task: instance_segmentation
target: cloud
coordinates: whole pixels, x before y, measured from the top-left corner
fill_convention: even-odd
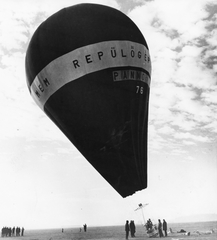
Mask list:
[[[188,146],[192,145],[196,145],[196,143],[192,141],[183,140],[183,144],[186,145],[190,145]]]
[[[211,132],[216,133],[217,133],[217,121],[215,121],[215,119],[212,121],[211,121],[203,127],[205,129]]]
[[[198,142],[211,142],[213,139],[214,127],[217,123],[216,111],[214,106],[217,100],[216,86],[217,78],[216,74],[217,70],[215,63],[216,59],[217,44],[216,29],[213,27],[216,22],[216,14],[211,15],[209,6],[215,5],[215,1],[199,0],[188,1],[154,0],[156,1],[145,2],[143,6],[138,6],[130,12],[129,16],[136,22],[143,33],[149,46],[152,62],[152,79],[151,84],[149,126],[151,128],[149,141],[153,144],[149,144],[156,149],[165,147],[164,143],[161,138],[174,143],[182,139],[183,146],[191,145],[196,146]],[[176,154],[182,151],[179,144]],[[173,135],[173,140],[168,137]],[[202,136],[200,131],[204,131]],[[159,140],[159,145],[155,142]],[[210,128],[211,132],[207,131]]]
[[[211,142],[211,139],[210,138],[205,136],[201,136],[197,135],[197,136],[188,132],[178,132],[174,134],[174,137],[178,139],[189,139],[200,142]]]
[[[174,134],[175,131],[174,128],[173,128],[169,126],[164,126],[158,129],[158,133],[163,134],[170,134],[168,135],[173,134]]]
[[[185,57],[181,58],[180,62],[178,64],[178,68],[176,72],[175,78],[175,82],[179,84],[182,84],[189,87],[202,89],[204,90],[209,89],[216,83],[215,74],[213,70],[208,68],[207,67],[201,60],[200,56],[197,57],[197,58],[185,55]]]
[[[208,38],[206,39],[208,43],[210,46],[211,47],[216,47],[217,45],[217,30],[215,29],[213,29],[208,36]]]
[[[185,131],[190,131],[194,130],[199,127],[199,126],[198,122],[189,119],[188,114],[183,114],[179,112],[177,112],[173,114],[173,118],[171,122],[171,125],[178,127],[180,130]]]
[[[173,155],[182,155],[187,153],[187,151],[182,149],[172,149],[172,151],[170,153]]]
[[[214,90],[211,90],[203,92],[201,95],[202,100],[203,100],[208,104],[217,104],[217,95],[216,93],[217,89],[215,86]]]

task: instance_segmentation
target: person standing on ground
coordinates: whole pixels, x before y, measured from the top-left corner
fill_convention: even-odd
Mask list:
[[[130,228],[129,223],[129,221],[127,220],[125,225],[126,239],[128,239],[129,235]]]
[[[167,221],[166,223],[165,219],[163,219],[163,230],[165,234],[165,238],[167,235]]]
[[[22,227],[21,234],[21,236],[24,236],[24,227]]]
[[[159,237],[163,237],[162,226],[161,220],[159,218],[158,221],[158,229]]]
[[[129,223],[130,229],[131,237],[135,237],[135,233],[136,229],[135,224],[133,220],[131,220],[130,225]]]
[[[136,227],[134,221],[132,221],[133,233],[133,237],[135,237]]]
[[[86,222],[83,226],[84,228],[84,232],[88,231],[87,230],[87,227]]]

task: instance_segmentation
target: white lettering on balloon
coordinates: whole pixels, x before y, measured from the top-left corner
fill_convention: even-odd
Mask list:
[[[118,68],[122,67],[133,68],[138,68],[142,71],[133,69],[129,70],[121,70],[113,71],[113,81],[134,80],[145,82],[148,86],[150,85],[151,67],[150,55],[148,50],[144,45],[129,41],[109,41],[107,42],[102,42],[85,46],[74,50],[64,55],[63,55],[49,63],[35,78],[30,87],[32,96],[40,107],[42,108],[51,95],[55,93],[60,88],[66,84],[90,73],[110,68]]]

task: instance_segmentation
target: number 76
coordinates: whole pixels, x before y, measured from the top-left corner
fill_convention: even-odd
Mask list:
[[[136,93],[139,94],[143,94],[144,90],[143,92],[143,87],[137,85],[136,88]]]

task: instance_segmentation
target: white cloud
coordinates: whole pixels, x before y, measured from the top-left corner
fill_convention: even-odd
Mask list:
[[[137,6],[129,15],[138,25],[147,41],[150,51],[152,62],[152,76],[150,102],[150,125],[159,126],[155,128],[155,138],[161,133],[166,134],[166,127],[169,133],[173,127],[178,127],[179,130],[186,131],[198,130],[205,124],[209,124],[216,121],[216,114],[214,110],[211,106],[207,106],[207,103],[216,103],[216,90],[214,87],[216,83],[215,66],[209,67],[208,59],[217,55],[216,51],[213,47],[216,42],[216,30],[211,31],[206,27],[212,25],[215,18],[207,20],[209,13],[206,6],[216,2],[204,0],[196,1],[186,1],[158,0],[147,2],[142,6]],[[208,131],[204,138],[198,138],[201,141],[210,140]],[[197,135],[191,132],[192,142],[197,141]],[[209,46],[201,44],[206,41],[211,45]],[[160,144],[155,146],[162,146],[162,142],[159,138]]]
[[[193,25],[189,27],[189,29],[184,32],[180,37],[181,37],[181,41],[184,42],[194,41],[196,38],[200,38],[205,36],[207,32],[206,26],[206,22],[202,20],[198,20],[200,21],[196,21],[195,24],[191,24]]]
[[[213,30],[212,30],[208,36],[209,37],[205,40],[210,44],[211,47],[215,47],[216,49],[217,43],[217,30],[215,29]]]
[[[213,67],[214,72],[217,73],[217,64],[214,64]]]
[[[215,76],[213,71],[211,69],[207,68],[205,64],[199,59],[194,59],[196,58],[185,56],[187,57],[182,58],[178,65],[179,65],[179,67],[176,73],[175,77],[175,81],[180,84],[184,84],[184,85],[202,89],[208,89],[212,87],[216,82]]]
[[[183,114],[179,112],[175,113],[174,112],[173,117],[171,123],[171,125],[176,126],[181,130],[184,131],[190,131],[198,128],[196,127],[199,127],[199,125],[196,121],[192,120],[191,121],[188,117],[188,114]]]
[[[173,128],[169,126],[164,126],[160,128],[159,127],[158,132],[161,134],[166,134],[170,135],[174,133],[175,132],[174,128]]]
[[[205,128],[203,129],[208,129],[206,130],[210,131],[214,133],[217,133],[217,123],[216,119],[213,119],[213,121],[211,121],[203,127]]]
[[[154,125],[150,125],[149,128],[148,134],[149,138],[148,145],[149,151],[153,153],[154,152],[159,152],[157,151],[163,149],[167,142],[164,138],[159,135]]]
[[[174,134],[174,137],[178,139],[189,139],[200,142],[211,142],[211,139],[209,137],[196,135],[192,134],[188,132],[178,132]]]
[[[25,34],[27,29],[24,22],[17,17],[15,13],[8,9],[5,10],[1,9],[0,12],[0,39],[1,37],[0,47],[8,51],[13,49],[17,50],[22,48],[22,44],[23,44],[27,43],[28,39],[26,35]]]
[[[5,9],[13,11],[19,13],[27,14],[28,16],[28,12],[35,13],[41,12],[45,12],[50,15],[58,11],[63,8],[72,6],[76,4],[85,3],[87,3],[87,1],[83,0],[66,0],[53,2],[52,0],[45,0],[47,1],[42,0],[38,0],[37,2],[30,0],[21,0],[17,1],[11,0],[4,0],[2,1],[1,2],[1,9]],[[94,3],[106,5],[111,6],[115,8],[119,8],[119,6],[117,2],[113,0],[90,0],[88,3]]]
[[[152,83],[153,88],[157,85],[161,84],[165,84],[166,82],[170,82],[171,78],[172,75],[173,77],[177,69],[177,64],[176,60],[175,60],[177,56],[177,52],[166,47],[161,50],[158,51],[157,56],[158,57],[153,57],[153,61],[152,66],[153,70],[152,71]]]
[[[195,58],[196,61],[199,56],[200,58],[201,53],[204,49],[203,47],[199,47],[194,45],[185,45],[182,49],[182,51],[178,54],[178,58],[183,58],[188,57]]]
[[[158,16],[162,21],[168,28],[178,30],[180,34],[181,33],[184,33],[188,31],[192,26],[193,25],[201,19],[207,17],[207,13],[203,9],[205,1],[198,1],[176,0],[178,1],[167,0],[163,1],[157,0],[158,1],[153,1],[155,2],[155,6],[159,9],[158,14]]]
[[[186,145],[196,145],[196,143],[192,141],[183,140],[183,144]],[[191,159],[192,159],[192,158],[191,157]]]
[[[188,152],[182,149],[173,149],[171,152],[171,154],[176,155],[182,155],[187,153]]]
[[[206,103],[211,104],[209,103],[217,104],[217,95],[216,93],[217,89],[213,90],[212,90],[204,92],[201,94],[201,97]]]

